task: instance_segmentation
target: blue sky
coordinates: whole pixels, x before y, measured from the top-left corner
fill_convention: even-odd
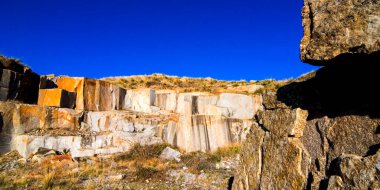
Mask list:
[[[264,1],[244,0],[88,0],[0,0],[0,15],[2,26],[0,33],[0,54],[20,59],[39,74],[49,74],[92,77],[97,78],[112,76],[124,76],[142,74],[162,73],[170,75],[198,77],[209,77],[230,80],[258,80],[268,78],[280,79],[294,77],[318,68],[301,62],[299,56],[299,44],[302,37],[301,12],[302,0],[285,1],[281,0]]]

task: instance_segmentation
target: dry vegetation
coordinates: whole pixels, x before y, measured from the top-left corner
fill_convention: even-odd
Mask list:
[[[231,176],[233,171],[219,170],[215,168],[215,164],[227,157],[236,157],[240,150],[240,145],[235,145],[221,149],[214,153],[202,153],[200,152],[185,154],[181,157],[182,161],[180,162],[165,160],[158,158],[162,150],[171,145],[163,144],[144,146],[136,145],[128,152],[115,155],[91,157],[74,160],[68,155],[58,155],[46,158],[40,163],[29,160],[24,163],[19,155],[15,152],[0,156],[0,189],[153,189],[181,189],[181,185],[178,181],[169,179],[167,173],[170,171],[177,171],[184,172],[183,168],[189,168],[184,171],[196,174],[209,174],[207,179],[204,179],[205,187],[212,185],[211,182],[219,178],[223,183],[215,184],[219,187],[225,187],[229,176]]]
[[[169,76],[161,74],[155,74],[151,75],[145,75],[125,77],[112,77],[102,79],[112,83],[120,86],[127,89],[151,88],[154,89],[166,89],[175,90],[179,92],[208,92],[217,94],[223,92],[240,93],[247,94],[254,93],[248,90],[250,85],[262,85],[264,88],[258,91],[261,92],[269,90],[273,90],[279,87],[287,84],[293,80],[289,80],[277,81],[272,79],[260,81],[252,81],[248,82],[244,80],[236,81],[230,81],[218,80],[210,78],[193,78],[185,77]]]

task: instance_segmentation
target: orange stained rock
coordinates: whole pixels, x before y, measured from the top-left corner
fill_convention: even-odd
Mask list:
[[[75,102],[76,94],[73,92],[69,92],[65,90],[59,89],[40,89],[39,92],[38,105],[43,106],[59,107],[66,108],[74,108],[75,106]]]
[[[76,93],[76,109],[83,110],[84,110],[83,94],[84,88],[84,82],[85,78],[81,77],[76,78],[72,77],[61,76],[57,78],[56,83],[59,89],[63,89],[67,91],[77,92]]]

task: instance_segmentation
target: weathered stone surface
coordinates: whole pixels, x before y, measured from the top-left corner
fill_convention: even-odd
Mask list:
[[[46,135],[42,136],[28,135],[15,135],[15,149],[24,157],[29,157],[37,150],[41,147],[46,148],[57,150],[62,152],[65,149],[70,150],[70,154],[74,157],[94,156],[96,154],[111,154],[128,151],[133,145],[138,143],[144,145],[158,143],[163,142],[157,137],[155,137],[155,131],[148,129],[146,131],[138,133],[121,132],[109,133],[92,133],[87,136],[54,136]]]
[[[62,108],[44,107],[33,105],[28,105],[20,104],[22,105],[17,105],[13,112],[12,111],[13,116],[12,118],[13,122],[13,126],[16,134],[22,134],[30,132],[34,130],[49,129],[59,129],[76,130],[80,127],[81,118],[83,113],[81,111],[77,111],[70,109]]]
[[[173,90],[156,90],[155,93],[155,97],[154,106],[156,106],[163,110],[166,110],[174,112],[176,110],[177,104],[177,93]]]
[[[40,81],[39,88],[42,89],[50,89],[57,88],[57,84],[53,81],[54,77],[54,75],[43,75],[45,76],[40,76]]]
[[[13,71],[5,69],[0,69],[0,87],[11,89],[13,89],[13,90],[18,88],[20,84],[20,74],[17,73]]]
[[[344,54],[368,54],[376,52],[380,50],[380,2],[376,0],[350,0],[334,1],[326,0],[322,1],[316,0],[304,0],[304,5],[302,13],[304,31],[304,35],[301,44],[301,60],[312,64],[323,65],[328,63],[324,61],[330,60]]]
[[[165,120],[164,118],[156,117],[151,117],[142,115],[138,116],[128,111],[106,111],[102,112],[86,112],[84,122],[89,125],[91,131],[100,132],[137,132],[145,130],[151,127],[158,127],[163,120]]]
[[[14,133],[13,120],[12,121],[13,115],[13,111],[16,107],[14,103],[10,102],[6,102],[0,101],[0,154],[8,152],[12,149],[12,138]]]
[[[13,59],[8,59],[2,56],[0,58],[0,100],[15,100],[20,101],[26,103],[36,103],[38,96],[39,76],[28,68],[22,65],[17,61]]]
[[[74,92],[69,92],[65,90],[59,89],[41,89],[40,88],[39,93],[38,105],[43,106],[48,106],[64,108],[73,108],[75,107],[76,93]]]
[[[308,152],[303,145],[300,139],[303,135],[303,131],[306,125],[307,111],[299,109],[280,109],[276,110],[266,110],[258,116],[260,123],[260,128],[257,126],[252,128],[251,133],[246,141],[243,145],[243,149],[241,157],[241,165],[240,167],[243,172],[238,174],[236,185],[236,189],[304,189],[307,185],[308,174],[311,160]],[[259,158],[251,158],[255,156]]]
[[[155,91],[152,89],[139,89],[135,90],[127,90],[126,96],[125,99],[125,103],[124,107],[125,109],[129,109],[140,112],[152,113],[153,111],[152,106],[154,106],[155,100]]]
[[[178,121],[170,121],[168,125],[164,127],[162,137],[164,141],[179,147],[180,148],[185,151],[214,151],[221,147],[240,142],[245,139],[248,132],[252,124],[252,120],[243,120],[227,118],[224,118],[220,116],[190,115],[180,115]]]
[[[252,96],[240,94],[226,93],[222,93],[219,97],[217,104],[218,107],[224,107],[228,109],[229,113],[229,117],[243,119],[252,119],[255,113],[256,110],[257,112],[258,107],[255,103]]]
[[[92,79],[76,77],[75,78],[71,77],[62,76],[55,78],[58,88],[68,91],[76,92],[76,109],[80,110],[93,111],[100,111],[119,110],[124,107],[126,90],[111,84],[107,82]]]
[[[297,108],[292,110],[288,109],[267,110],[259,114],[259,118],[264,127],[272,133],[270,134],[280,137],[295,137],[299,138],[303,135],[303,131],[306,125],[306,120],[308,115],[308,111]]]
[[[380,150],[375,155],[366,157],[357,156],[357,155],[344,154],[339,157],[339,166],[340,176],[334,176],[330,177],[328,185],[328,189],[380,189]]]
[[[38,96],[38,87],[37,83],[39,83],[39,76],[36,74],[31,72],[26,72],[26,74],[19,74],[9,70],[0,70],[0,80],[1,78],[0,85],[0,101],[11,100],[16,100],[21,102],[30,103],[36,103]]]
[[[36,104],[38,99],[38,95],[40,79],[39,75],[35,73],[31,70],[28,68],[26,68],[22,76],[18,93],[16,100],[26,103],[32,104]]]
[[[178,151],[169,147],[166,147],[162,152],[160,156],[160,158],[170,160],[176,160],[178,163],[181,159],[180,160],[181,154],[179,151]]]
[[[24,67],[18,60],[10,58],[7,58],[1,55],[0,56],[0,67],[1,69],[5,69],[13,71],[18,73],[22,73],[24,71]]]
[[[223,93],[219,95],[213,95],[208,93],[198,92],[191,93],[181,93],[178,95],[177,106],[176,112],[181,114],[194,115],[204,115],[223,116],[231,118],[244,119],[252,119],[254,115],[258,110],[262,109],[261,104],[262,100],[261,96],[257,95],[248,95],[229,93]]]
[[[263,159],[263,152],[262,145],[264,141],[265,132],[256,124],[250,129],[250,132],[245,142],[243,143],[240,160],[240,166],[238,169],[239,173],[236,177],[233,189],[242,189],[246,190],[251,189],[259,189],[261,182],[261,178]]]
[[[310,101],[301,95],[291,91],[296,89],[290,88],[286,91],[294,94],[286,97],[294,104],[287,105],[280,101],[285,99],[278,99],[278,93],[263,95],[264,110],[259,112],[256,117],[260,129],[251,132],[242,152],[241,157],[240,171],[250,171],[248,172],[240,172],[236,177],[235,188],[241,189],[326,189],[328,185],[333,189],[367,189],[372,186],[344,186],[352,182],[351,178],[346,182],[341,174],[340,154],[353,154],[361,157],[374,154],[379,148],[380,140],[378,135],[380,122],[376,114],[366,115],[371,110],[351,109],[321,109],[323,106],[317,106],[319,101]],[[360,174],[361,178],[355,179],[355,183],[362,180],[367,184],[374,184],[372,178],[368,178],[369,174]],[[262,159],[261,163],[252,156],[252,152],[260,152]],[[311,86],[302,86],[304,90],[316,90]],[[260,143],[260,138],[265,131],[265,139]],[[327,107],[332,104],[323,104]]]

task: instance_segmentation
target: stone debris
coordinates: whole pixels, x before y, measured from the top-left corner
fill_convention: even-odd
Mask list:
[[[166,147],[162,152],[160,156],[160,158],[170,160],[174,160],[178,162],[182,161],[181,160],[181,156],[182,154],[178,151],[169,147]]]

